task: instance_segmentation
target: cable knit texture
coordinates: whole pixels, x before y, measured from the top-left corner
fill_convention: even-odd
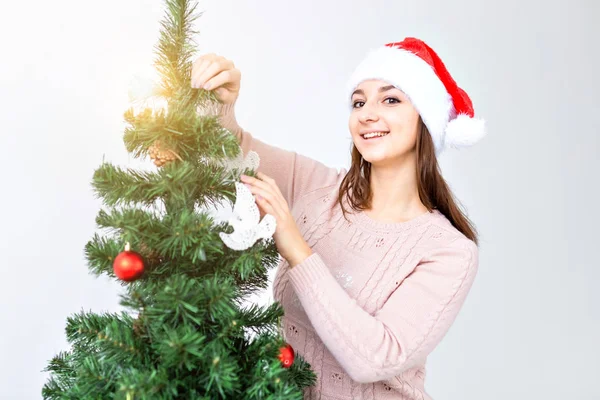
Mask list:
[[[339,186],[347,170],[338,171],[310,158],[262,142],[233,124],[230,128],[238,136],[244,154],[253,149],[260,155],[259,171],[275,179],[288,204],[302,234],[314,253],[301,263],[291,268],[285,260],[280,261],[273,284],[273,298],[282,304],[285,314],[280,328],[286,341],[310,363],[318,378],[316,385],[305,389],[304,399],[335,400],[431,399],[424,387],[426,357],[442,339],[455,319],[474,280],[478,266],[478,247],[454,227],[437,209],[400,223],[377,221],[363,213],[350,212],[345,220],[337,200]]]

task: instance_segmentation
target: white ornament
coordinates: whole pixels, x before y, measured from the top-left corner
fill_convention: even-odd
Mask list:
[[[230,172],[236,169],[242,172],[247,169],[257,170],[259,165],[260,160],[258,154],[254,151],[249,151],[245,158],[244,157],[241,147],[238,154],[235,158],[226,158],[222,160],[219,160],[221,166],[225,167]]]
[[[243,183],[235,182],[236,190],[236,200],[233,209],[233,214],[228,222],[234,229],[233,233],[227,234],[220,231],[219,235],[226,246],[234,250],[244,250],[252,246],[258,239],[270,239],[275,232],[276,226],[276,220],[274,216],[267,214],[260,221],[260,213],[254,197],[248,188]]]

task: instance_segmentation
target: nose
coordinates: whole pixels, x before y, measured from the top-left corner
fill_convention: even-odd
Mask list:
[[[362,123],[366,123],[371,121],[375,121],[379,120],[377,114],[365,105],[366,106],[363,106],[358,117],[360,122]]]
[[[359,117],[360,122],[365,123],[369,122],[370,121],[375,121],[376,119],[376,117],[372,114],[364,114]]]

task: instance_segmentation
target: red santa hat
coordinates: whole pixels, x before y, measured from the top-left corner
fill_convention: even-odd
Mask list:
[[[356,68],[348,82],[348,101],[351,101],[352,93],[361,82],[371,79],[378,79],[386,81],[404,92],[419,113],[432,137],[436,154],[441,153],[447,147],[459,148],[473,145],[486,134],[484,120],[475,118],[471,100],[465,91],[458,86],[437,54],[429,46],[419,39],[409,37],[400,42],[389,43],[370,51],[365,58]]]

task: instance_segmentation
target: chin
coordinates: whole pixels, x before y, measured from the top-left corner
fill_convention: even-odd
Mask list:
[[[404,161],[410,159],[411,151],[393,154],[385,153],[380,153],[373,151],[366,150],[365,152],[360,152],[364,160],[369,163],[373,166],[383,166],[395,164],[401,165]]]
[[[367,151],[365,152],[361,152],[361,154],[364,160],[372,164],[376,164],[388,161],[389,160],[389,156],[384,155],[380,154],[375,154],[372,152]]]

